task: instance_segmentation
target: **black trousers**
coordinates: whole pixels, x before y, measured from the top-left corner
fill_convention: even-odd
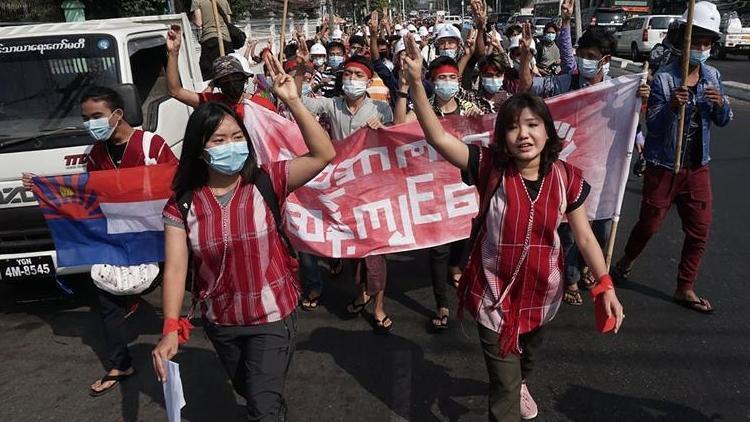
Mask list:
[[[488,399],[489,421],[494,422],[518,422],[520,418],[520,391],[522,382],[528,379],[532,372],[539,357],[540,350],[543,340],[543,328],[539,328],[528,333],[520,335],[519,341],[523,353],[520,357],[512,353],[503,358],[499,354],[498,333],[478,324],[478,330],[489,378],[489,395]]]
[[[295,348],[297,329],[296,313],[293,313],[283,320],[255,326],[220,326],[206,322],[205,330],[229,376],[235,390],[247,400],[247,421],[286,421],[286,405],[283,394],[286,377]]]
[[[429,248],[428,253],[430,269],[432,280],[434,297],[436,302],[437,308],[448,308],[447,290],[448,282],[448,259],[450,246],[447,244]]]
[[[214,60],[219,57],[220,53],[219,47],[218,38],[214,37],[200,43],[201,47],[201,56],[199,62],[203,80],[211,80],[214,78],[213,65]],[[233,53],[234,49],[229,41],[223,40],[225,50],[225,54]]]
[[[123,371],[128,370],[132,365],[132,359],[128,351],[127,330],[125,315],[129,312],[130,305],[139,298],[136,296],[116,296],[98,289],[99,313],[103,323],[104,337],[107,350],[106,354],[108,367],[107,370],[117,369]]]

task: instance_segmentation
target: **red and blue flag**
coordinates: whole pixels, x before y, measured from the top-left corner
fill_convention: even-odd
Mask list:
[[[176,167],[172,164],[157,165],[100,171],[70,175],[35,177],[33,189],[52,235],[57,253],[57,265],[61,267],[100,264],[106,264],[127,266],[164,261],[164,228],[161,218],[163,208],[171,194],[171,183]]]

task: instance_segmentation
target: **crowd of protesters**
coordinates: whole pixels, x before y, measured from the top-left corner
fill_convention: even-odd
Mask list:
[[[449,290],[455,287],[460,307],[475,319],[489,379],[489,420],[510,421],[535,418],[539,410],[526,384],[538,359],[544,330],[561,302],[576,305],[583,303],[581,288],[589,289],[619,330],[624,314],[613,285],[624,280],[674,202],[686,232],[673,300],[698,312],[711,313],[713,306],[693,290],[711,221],[711,194],[708,164],[711,125],[725,126],[733,116],[718,71],[704,62],[718,34],[716,6],[699,1],[690,49],[689,77],[683,82],[679,64],[684,25],[672,25],[663,49],[670,53],[650,80],[633,93],[648,102],[645,143],[641,145],[645,166],[642,212],[610,277],[602,251],[611,231],[611,220],[588,221],[585,202],[590,188],[579,169],[558,159],[562,144],[543,99],[606,81],[615,43],[613,35],[594,27],[571,40],[572,0],[562,1],[559,22],[546,24],[541,38],[534,40],[530,23],[512,26],[501,34],[489,23],[486,4],[472,0],[473,24],[456,26],[431,19],[392,20],[375,10],[362,26],[347,26],[325,21],[311,40],[296,32],[277,50],[250,37],[242,50],[233,52],[225,22],[214,20],[210,1],[195,1],[192,14],[202,48],[201,71],[210,84],[202,93],[181,87],[178,66],[182,27],[172,25],[167,36],[167,85],[171,96],[195,109],[188,122],[170,201],[164,210],[166,249],[162,290],[165,322],[162,338],[153,352],[153,365],[161,381],[166,377],[163,359],[171,359],[189,336],[190,322],[181,314],[187,279],[192,279],[193,312],[201,313],[207,333],[236,391],[246,398],[248,421],[285,420],[284,384],[295,347],[298,308],[314,312],[325,290],[321,267],[337,276],[350,264],[358,291],[345,310],[355,317],[373,303],[374,333],[387,334],[396,324],[387,314],[384,294],[388,262],[382,254],[349,261],[294,252],[280,224],[286,197],[320,173],[336,156],[335,145],[363,127],[374,129],[416,120],[435,151],[460,170],[464,183],[478,187],[480,209],[470,239],[428,248],[435,304],[431,326],[437,333],[449,327]],[[160,138],[132,128],[123,118],[123,100],[111,89],[95,88],[81,99],[85,126],[98,142],[89,159],[89,170],[148,165],[145,151],[159,163],[178,161]],[[259,165],[243,117],[256,111],[245,102],[252,102],[297,123],[309,152],[291,160]],[[101,294],[100,298],[111,370],[90,387],[94,397],[105,393],[134,372],[123,334],[133,298]],[[443,116],[473,117],[497,113],[494,138],[488,147],[469,146],[442,129]],[[682,171],[672,177],[679,107],[688,105]],[[219,0],[220,13],[232,19],[227,1]],[[222,38],[227,55],[218,54]]]

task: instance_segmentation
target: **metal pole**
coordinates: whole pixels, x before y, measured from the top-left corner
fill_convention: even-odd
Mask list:
[[[690,0],[688,6],[687,21],[685,27],[682,50],[682,86],[687,86],[686,80],[689,72],[691,40],[692,36],[693,16],[694,12],[695,0]],[[679,114],[677,132],[677,142],[674,159],[674,173],[676,174],[680,172],[682,157],[682,151],[684,132],[686,109],[686,105],[683,104],[679,110]]]

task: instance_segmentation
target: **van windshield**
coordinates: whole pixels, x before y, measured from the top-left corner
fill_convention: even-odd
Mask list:
[[[3,128],[0,138],[0,142],[16,139],[45,135],[45,142],[27,146],[20,144],[13,146],[12,150],[42,149],[73,145],[43,145],[47,141],[55,143],[53,134],[64,133],[65,128],[80,127],[82,123],[80,108],[80,98],[83,91],[91,85],[113,86],[119,83],[120,77],[118,70],[117,47],[113,37],[106,35],[64,35],[0,40],[0,73],[4,81],[0,85],[0,124]]]
[[[655,17],[650,19],[649,26],[653,29],[668,29],[670,23],[678,17]]]

